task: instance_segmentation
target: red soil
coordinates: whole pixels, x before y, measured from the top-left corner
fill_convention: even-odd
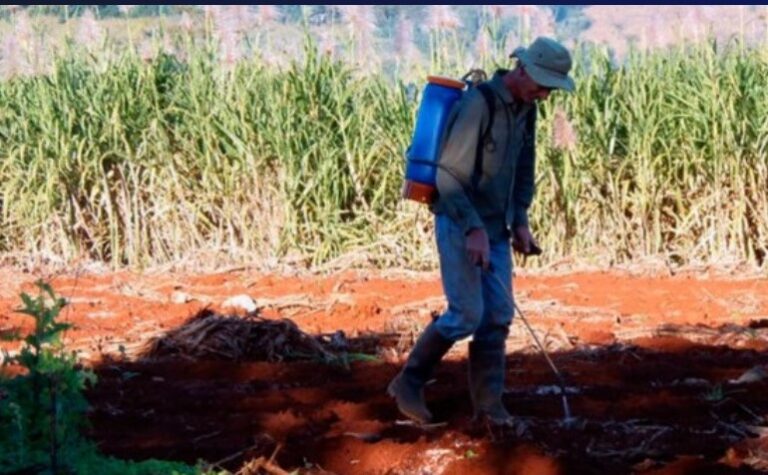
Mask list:
[[[568,399],[576,422],[566,426],[554,376],[519,320],[515,322],[508,343],[507,408],[530,426],[526,437],[492,433],[472,423],[466,384],[466,342],[459,342],[436,372],[436,382],[427,388],[428,402],[443,426],[428,431],[396,423],[401,418],[384,389],[401,366],[407,346],[382,348],[377,361],[353,362],[349,368],[307,361],[274,363],[134,357],[148,340],[183,325],[187,319],[205,306],[229,314],[222,304],[229,296],[251,295],[265,318],[290,318],[307,334],[343,332],[351,339],[371,333],[399,333],[406,344],[443,306],[440,283],[435,274],[382,275],[350,272],[329,276],[286,277],[238,271],[213,275],[116,273],[100,275],[61,275],[52,282],[57,292],[71,300],[61,317],[76,326],[66,334],[67,346],[77,349],[98,374],[99,384],[90,390],[92,436],[104,453],[132,459],[157,458],[194,462],[200,458],[234,470],[254,457],[275,455],[275,465],[302,473],[372,474],[611,474],[760,473],[768,467],[768,439],[753,436],[747,428],[766,425],[768,378],[740,384],[733,382],[749,370],[768,364],[768,280],[701,276],[645,277],[616,272],[518,276],[515,281],[517,301],[544,342],[573,392]],[[0,332],[29,328],[29,319],[15,312],[21,291],[33,292],[34,276],[14,269],[0,269],[6,277],[0,287]]]

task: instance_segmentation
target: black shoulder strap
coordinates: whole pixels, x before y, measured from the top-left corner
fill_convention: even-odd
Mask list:
[[[483,149],[489,141],[494,141],[491,132],[493,127],[496,109],[496,103],[494,93],[491,88],[487,83],[480,83],[477,88],[483,96],[488,107],[489,111],[489,121],[477,144],[475,163],[472,181],[474,189],[476,190],[482,175],[483,165]]]
[[[482,137],[485,142],[490,136],[494,121],[495,114],[496,104],[494,93],[491,88],[487,83],[480,83],[477,87],[482,94],[485,100],[489,110],[489,115],[490,119]]]

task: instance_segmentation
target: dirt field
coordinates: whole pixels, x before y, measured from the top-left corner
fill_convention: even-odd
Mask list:
[[[289,472],[351,474],[609,474],[766,473],[768,469],[768,425],[768,279],[687,275],[646,277],[625,272],[548,275],[522,274],[515,279],[516,299],[567,380],[568,401],[576,421],[566,425],[556,379],[518,318],[508,339],[507,408],[529,426],[523,435],[490,433],[472,423],[466,383],[466,341],[457,344],[440,367],[427,391],[428,402],[443,425],[427,431],[404,424],[384,389],[399,368],[418,331],[445,305],[436,274],[381,274],[348,272],[327,277],[286,277],[240,270],[212,275],[115,273],[99,275],[59,275],[53,282],[56,290],[71,301],[62,318],[77,327],[67,333],[68,346],[78,349],[98,374],[99,384],[90,391],[92,435],[104,453],[132,459],[157,458],[191,461],[203,459],[234,471],[256,457],[273,457],[268,473]],[[278,334],[249,347],[235,347],[238,336],[256,334],[257,326],[283,318],[291,319],[302,332],[322,338],[326,348],[345,348],[346,359],[307,358],[275,350],[285,339]],[[27,318],[13,312],[21,289],[31,292],[36,275],[12,269],[0,269],[0,332],[28,325]],[[237,295],[252,311],[249,319],[244,308],[224,307],[224,302]],[[256,361],[255,354],[268,347],[266,359],[285,361]],[[221,328],[236,323],[237,334],[220,333]],[[186,350],[172,346],[186,334]],[[241,318],[225,321],[217,316],[237,314]]]

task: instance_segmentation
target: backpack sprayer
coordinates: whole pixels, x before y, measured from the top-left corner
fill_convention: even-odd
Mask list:
[[[433,202],[437,195],[436,184],[436,174],[443,136],[451,111],[456,104],[470,89],[487,80],[487,75],[483,70],[475,69],[470,71],[460,80],[439,76],[427,76],[427,82],[418,111],[415,128],[410,147],[406,152],[407,163],[402,194],[403,198],[429,204]],[[491,108],[492,106],[485,90],[481,89]]]

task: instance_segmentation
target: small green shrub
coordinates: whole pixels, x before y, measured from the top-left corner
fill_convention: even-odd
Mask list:
[[[21,369],[20,374],[9,378],[6,372],[0,373],[0,473],[19,472],[29,473],[122,475],[129,474],[142,475],[203,474],[203,469],[179,463],[153,460],[141,462],[124,461],[100,455],[92,443],[81,435],[87,420],[85,415],[88,405],[83,390],[97,382],[93,372],[78,365],[75,352],[68,352],[61,341],[62,332],[70,328],[69,324],[56,321],[66,301],[55,294],[49,283],[37,281],[38,295],[34,298],[24,293],[20,294],[24,306],[17,311],[34,318],[35,326],[31,333],[22,337],[19,332],[1,335],[5,341],[21,341],[20,351],[13,353],[4,348],[2,355],[2,369],[12,366]]]

